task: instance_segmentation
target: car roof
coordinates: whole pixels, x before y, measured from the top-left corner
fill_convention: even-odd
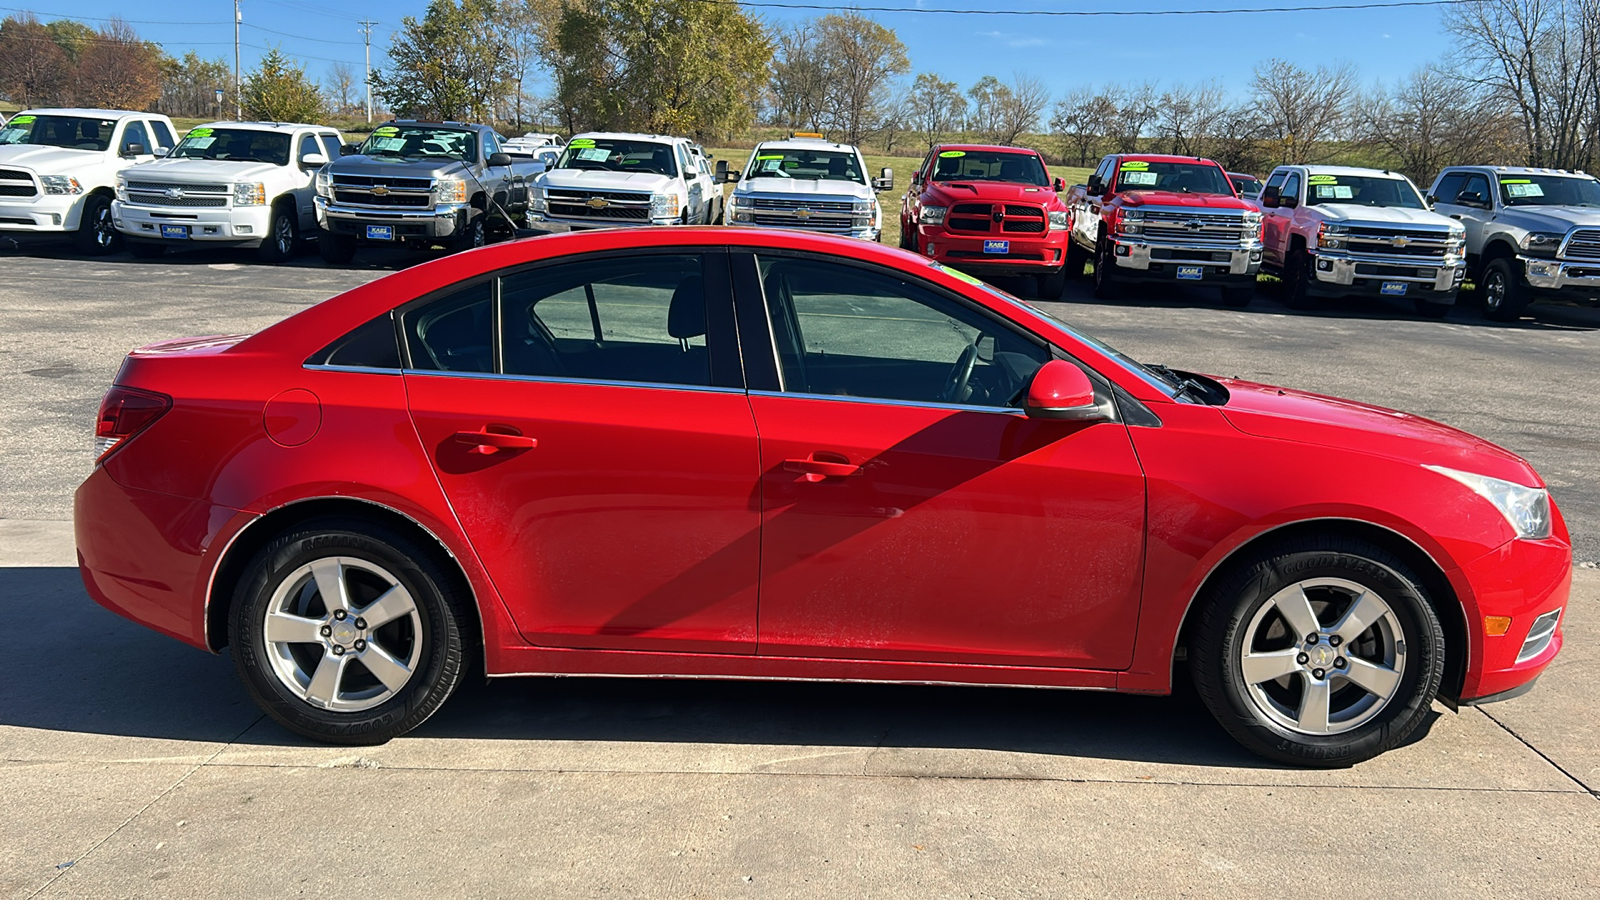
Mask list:
[[[620,132],[586,132],[574,136],[568,143],[580,139],[614,139],[641,140],[663,142],[688,142],[688,138],[657,134],[632,133]]]
[[[167,119],[167,115],[124,110],[117,110],[94,108],[42,108],[36,109],[19,110],[16,114],[41,115],[66,115],[95,118],[110,119],[117,119],[131,117],[142,117],[162,119]]]
[[[751,153],[757,152],[763,149],[822,149],[840,152],[859,153],[858,147],[852,145],[827,141],[819,139],[782,139],[784,140],[765,141],[758,144]]]
[[[1212,160],[1205,158],[1190,156],[1163,154],[1133,153],[1112,154],[1124,160],[1131,160],[1151,162],[1176,163],[1192,163],[1197,162],[1212,165],[1218,165]]]
[[[194,126],[198,128],[226,128],[248,130],[269,131],[310,129],[327,132],[338,132],[332,126],[316,125],[301,123],[284,123],[244,121],[217,121]]]
[[[1026,147],[1002,145],[962,144],[939,144],[932,149],[936,152],[959,150],[960,151],[986,151],[1005,152],[1034,155],[1039,155],[1038,151]]]
[[[1442,171],[1462,170],[1486,171],[1501,174],[1524,175],[1533,174],[1578,177],[1595,177],[1581,170],[1569,170],[1544,167],[1511,166],[1468,165],[1447,167]]]
[[[1406,177],[1401,172],[1371,168],[1329,165],[1319,165],[1301,164],[1281,167],[1303,169],[1309,174],[1345,175],[1402,179]]]

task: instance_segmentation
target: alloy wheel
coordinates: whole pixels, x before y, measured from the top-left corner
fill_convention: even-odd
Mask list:
[[[280,254],[286,257],[291,254],[294,248],[294,232],[293,223],[287,214],[282,214],[275,219],[274,230],[274,240]]]
[[[97,212],[93,223],[94,235],[94,242],[99,249],[107,250],[112,247],[116,235],[109,206],[102,206]]]
[[[1484,307],[1488,310],[1498,310],[1504,303],[1507,291],[1507,285],[1503,277],[1497,272],[1487,272],[1482,287]]]

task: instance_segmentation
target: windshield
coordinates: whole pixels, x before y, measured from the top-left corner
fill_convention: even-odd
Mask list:
[[[621,139],[595,138],[577,138],[570,142],[562,154],[556,169],[601,170],[624,172],[646,172],[674,177],[679,174],[671,144]]]
[[[454,127],[406,124],[402,125],[387,125],[377,128],[363,144],[360,153],[371,156],[411,159],[420,158],[438,158],[474,162],[478,157],[478,138],[475,132]]]
[[[1021,184],[1043,187],[1049,186],[1048,175],[1039,157],[1030,153],[995,151],[978,151],[946,150],[938,153],[932,177],[933,181],[989,181]]]
[[[291,144],[290,135],[283,133],[227,128],[202,128],[192,129],[168,156],[176,158],[267,163],[282,166],[288,164]]]
[[[1310,206],[1333,203],[1417,209],[1427,209],[1421,196],[1410,182],[1402,178],[1375,176],[1319,174],[1310,174],[1307,179],[1306,204]]]
[[[1236,190],[1242,195],[1249,194],[1258,194],[1262,188],[1262,183],[1260,180],[1250,176],[1229,176]]]
[[[1499,178],[1502,200],[1506,206],[1527,206],[1550,205],[1600,207],[1600,183],[1593,178],[1555,175],[1529,174],[1511,177],[1503,176]]]
[[[116,125],[116,120],[111,120],[71,116],[21,114],[15,117],[0,131],[0,145],[13,144],[26,144],[105,152],[109,148]]]
[[[1126,160],[1121,163],[1116,191],[1161,191],[1179,193],[1206,194],[1234,196],[1233,187],[1221,169],[1214,165],[1196,162],[1162,162],[1138,160]]]
[[[855,153],[804,148],[780,148],[759,147],[750,162],[745,178],[769,177],[805,180],[840,180],[866,184],[865,176]]]

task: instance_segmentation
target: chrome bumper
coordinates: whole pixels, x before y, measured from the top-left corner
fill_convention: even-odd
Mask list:
[[[1404,282],[1425,285],[1436,291],[1447,292],[1459,287],[1465,277],[1466,265],[1463,257],[1448,257],[1441,259],[1363,254],[1355,257],[1342,251],[1313,251],[1313,274],[1318,283],[1350,287],[1358,278],[1371,281]],[[1431,278],[1414,275],[1385,275],[1356,273],[1357,265],[1377,265],[1413,269],[1434,269],[1436,274]]]
[[[463,203],[442,204],[426,209],[380,209],[337,204],[324,197],[318,196],[314,200],[318,225],[324,230],[332,231],[330,221],[345,221],[359,224],[386,225],[406,224],[411,225],[423,224],[427,226],[424,236],[430,238],[446,238],[458,235],[469,206]]]
[[[1117,236],[1112,239],[1114,260],[1118,267],[1139,270],[1148,270],[1151,264],[1181,266],[1199,266],[1233,275],[1254,275],[1259,269],[1262,258],[1263,244],[1258,241],[1249,244],[1220,246],[1188,245],[1159,241],[1154,242],[1126,236]],[[1152,252],[1158,249],[1213,254],[1227,254],[1227,260],[1155,259]]]
[[[1525,278],[1530,287],[1543,290],[1560,290],[1564,288],[1587,288],[1600,289],[1600,260],[1589,262],[1568,261],[1545,258],[1518,256],[1524,267]]]

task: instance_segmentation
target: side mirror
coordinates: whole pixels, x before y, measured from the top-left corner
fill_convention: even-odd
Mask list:
[[[359,155],[360,151],[360,145],[352,143],[346,143],[341,146],[340,151],[341,156]]]
[[[512,159],[509,154],[502,152],[494,152],[488,157],[487,164],[491,167],[506,167],[512,165]]]
[[[1280,204],[1280,186],[1268,186],[1263,189],[1260,195],[1259,201],[1264,208],[1277,208]]]
[[[1102,178],[1097,175],[1091,175],[1086,185],[1086,194],[1089,196],[1101,196],[1104,191],[1104,186]]]
[[[1457,196],[1455,201],[1457,205],[1461,205],[1479,208],[1487,208],[1488,205],[1482,193],[1477,191],[1462,191]]]
[[[126,157],[133,157],[147,155],[147,149],[144,144],[136,143],[129,143],[124,145],[121,156]]]
[[[154,155],[160,158],[164,158],[170,154],[173,148],[169,147],[163,147],[159,146],[154,150]]]
[[[727,183],[729,168],[726,160],[717,160],[715,167],[714,181],[719,184]]]
[[[1299,201],[1297,196],[1292,194],[1288,195],[1284,195],[1280,194],[1278,202],[1281,207],[1291,209],[1299,207]]]
[[[1056,359],[1045,363],[1035,374],[1027,391],[1024,408],[1030,418],[1086,422],[1101,421],[1109,418],[1107,411],[1097,403],[1092,384],[1085,373],[1075,365],[1064,360]]]
[[[892,191],[894,188],[894,181],[893,168],[885,167],[880,170],[880,177],[873,181],[873,186],[876,191]]]
[[[1066,186],[1063,178],[1059,177],[1055,177],[1052,182],[1052,187],[1054,191],[1058,193],[1065,190]]]
[[[301,166],[308,169],[313,168],[319,168],[324,165],[329,161],[326,155],[321,153],[310,153],[302,157],[301,162]]]

